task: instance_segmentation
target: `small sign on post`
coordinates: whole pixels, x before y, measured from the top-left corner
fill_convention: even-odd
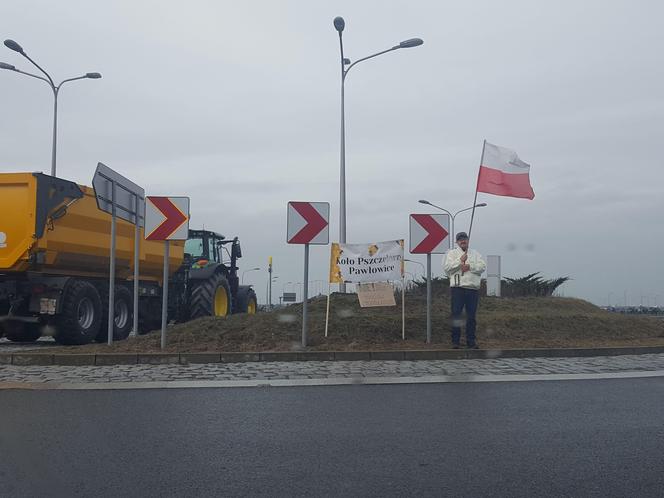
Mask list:
[[[501,256],[497,255],[487,255],[487,296],[501,297]]]
[[[134,258],[133,334],[138,335],[138,304],[139,282],[139,235],[140,227],[144,225],[144,214],[145,193],[143,188],[137,185],[102,163],[98,163],[92,182],[98,207],[101,210],[111,214],[111,234],[109,280],[108,325],[108,345],[112,344],[113,338],[115,299],[115,274],[116,224],[116,216],[135,225]]]
[[[447,241],[450,230],[450,217],[446,214],[411,214],[409,226],[410,228],[410,252],[413,254],[427,254],[427,319],[426,342],[431,343],[431,309],[432,305],[431,272],[431,254],[440,254],[445,253],[449,245]]]
[[[283,292],[282,297],[282,301],[285,303],[289,302],[290,303],[295,303],[296,301],[296,293],[294,292]]]
[[[323,202],[304,202],[290,201],[287,208],[287,244],[301,244],[305,245],[304,256],[303,305],[302,328],[302,346],[307,347],[307,313],[309,261],[309,245],[327,245],[329,241],[329,203]]]
[[[164,260],[162,294],[161,349],[166,348],[166,328],[168,320],[168,293],[170,240],[187,240],[189,231],[190,201],[189,197],[167,197],[147,196],[145,206],[145,240],[164,241]]]

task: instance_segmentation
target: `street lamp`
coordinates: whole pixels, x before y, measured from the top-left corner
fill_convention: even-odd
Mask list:
[[[20,54],[26,58],[46,76],[46,78],[17,69],[12,65],[4,63],[0,63],[0,69],[10,70],[22,74],[45,81],[52,89],[54,97],[54,115],[53,134],[52,153],[51,176],[56,176],[56,159],[57,137],[57,100],[59,91],[62,85],[67,82],[83,79],[98,79],[102,77],[100,73],[94,72],[85,73],[85,75],[66,79],[62,81],[56,86],[50,75],[28,56],[20,45],[13,40],[8,39],[3,42],[6,47]]]
[[[244,276],[247,272],[256,271],[258,271],[262,268],[256,267],[254,268],[248,269],[243,271],[242,274],[241,282],[243,285]]]
[[[420,265],[422,268],[423,275],[425,275],[425,269],[424,265],[420,262],[413,260],[405,258],[404,257],[404,261]]]
[[[333,22],[335,28],[339,35],[340,48],[341,76],[341,142],[340,165],[340,210],[339,239],[340,243],[346,243],[346,193],[345,170],[345,105],[344,88],[347,75],[351,68],[361,62],[398,49],[416,47],[423,44],[423,40],[419,38],[414,38],[403,41],[393,47],[359,59],[352,63],[350,59],[344,57],[343,42],[342,36],[345,26],[345,20],[341,17],[336,17]],[[342,282],[339,288],[340,292],[345,293],[345,283]]]
[[[266,302],[268,306],[268,309],[271,310],[272,308],[271,284],[277,280],[280,277],[276,276],[274,277],[268,278],[268,281],[266,283]]]
[[[470,210],[474,208],[486,207],[487,203],[476,204],[467,208],[462,209],[453,214],[452,214],[447,210],[432,203],[427,200],[420,200],[417,202],[427,205],[429,205],[442,211],[443,211],[449,215],[451,220],[451,234],[449,248],[452,249],[453,247],[453,239],[455,235],[454,229],[454,225],[455,217],[462,212]]]

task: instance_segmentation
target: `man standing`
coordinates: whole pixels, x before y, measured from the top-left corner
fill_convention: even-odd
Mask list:
[[[476,313],[478,305],[481,280],[480,276],[486,270],[486,263],[478,252],[468,248],[468,235],[464,232],[459,232],[456,236],[456,241],[458,248],[452,249],[448,252],[443,265],[445,274],[450,278],[452,326],[451,332],[453,349],[458,349],[460,344],[461,324],[463,308],[465,308],[467,318],[466,323],[466,343],[468,349],[479,349],[475,338],[476,326]]]

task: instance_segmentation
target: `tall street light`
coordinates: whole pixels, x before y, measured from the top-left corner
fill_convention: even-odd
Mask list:
[[[462,212],[470,210],[474,207],[478,208],[487,206],[487,203],[482,203],[462,209],[453,214],[452,214],[447,210],[432,203],[427,200],[420,200],[417,202],[427,205],[429,205],[442,211],[443,211],[449,215],[451,220],[451,232],[449,248],[452,249],[453,247],[453,240],[455,236],[454,225],[455,217]]]
[[[57,137],[57,100],[59,91],[62,85],[67,82],[83,79],[98,79],[102,77],[100,73],[94,72],[90,72],[78,77],[70,78],[61,81],[59,85],[56,85],[50,75],[28,56],[20,45],[14,40],[8,39],[3,42],[6,47],[20,54],[26,58],[46,76],[46,78],[20,70],[9,64],[4,63],[0,63],[0,69],[10,70],[22,74],[45,81],[52,89],[54,97],[54,115],[53,132],[52,153],[51,176],[56,176],[56,159]]]
[[[266,281],[266,303],[268,307],[268,311],[272,309],[272,300],[271,289],[272,285],[271,284],[275,282],[280,277],[278,276],[273,277],[270,276],[267,283]]]
[[[241,282],[243,285],[244,276],[247,272],[256,271],[258,271],[262,268],[256,267],[254,268],[248,269],[243,271],[242,274]]]
[[[414,38],[403,41],[393,47],[359,59],[351,63],[350,59],[344,57],[343,41],[342,36],[345,26],[345,20],[341,17],[336,17],[333,22],[335,28],[339,35],[341,62],[341,131],[340,176],[340,212],[339,239],[340,243],[346,243],[346,193],[345,170],[345,94],[344,90],[345,80],[350,69],[359,63],[386,53],[400,49],[416,47],[423,44],[423,40],[419,38]],[[345,283],[341,283],[339,288],[340,292],[345,293]]]
[[[420,265],[422,268],[422,273],[425,277],[426,275],[425,265],[420,262],[413,260],[405,258],[404,257],[404,261]]]

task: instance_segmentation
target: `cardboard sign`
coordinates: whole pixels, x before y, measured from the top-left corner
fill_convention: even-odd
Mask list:
[[[361,307],[373,307],[396,306],[393,287],[390,283],[384,282],[378,282],[372,283],[357,284],[357,293]]]

